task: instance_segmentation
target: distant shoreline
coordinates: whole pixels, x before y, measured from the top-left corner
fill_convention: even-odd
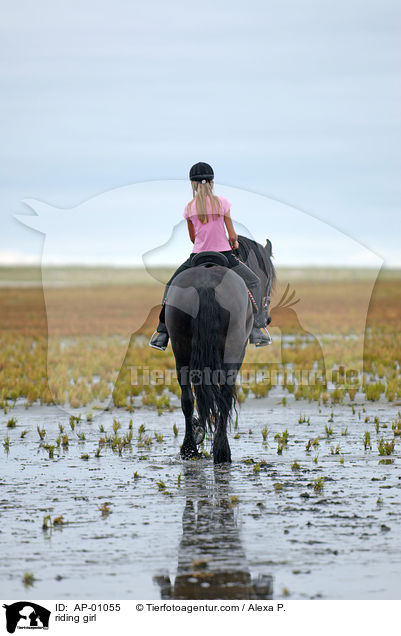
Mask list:
[[[143,267],[136,266],[74,265],[58,265],[48,266],[42,270],[40,265],[0,265],[0,287],[5,288],[19,287],[24,288],[41,287],[44,282],[46,286],[58,287],[69,286],[106,285],[158,285],[167,281],[175,270],[175,266],[158,266],[147,270]],[[304,266],[298,268],[291,266],[276,266],[278,279],[327,281],[332,280],[358,280],[371,279],[372,276],[376,277],[376,270],[366,267]],[[389,280],[401,279],[401,269],[383,267],[379,274],[380,278]]]

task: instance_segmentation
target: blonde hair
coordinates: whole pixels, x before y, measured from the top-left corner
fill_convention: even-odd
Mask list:
[[[213,194],[213,181],[207,181],[204,183],[195,181],[191,181],[193,196],[192,200],[187,205],[187,211],[190,213],[192,203],[195,201],[196,210],[197,216],[201,223],[204,224],[208,222],[207,203],[207,198],[208,196],[211,204],[213,220],[216,220],[221,214],[222,207],[221,202],[217,196]]]

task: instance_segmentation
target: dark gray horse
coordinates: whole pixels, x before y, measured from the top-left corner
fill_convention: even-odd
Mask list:
[[[213,438],[213,457],[215,463],[231,462],[231,454],[227,436],[227,428],[235,402],[236,395],[235,382],[245,354],[246,345],[253,325],[253,311],[246,286],[242,278],[224,266],[225,255],[205,252],[194,258],[194,267],[183,272],[174,279],[168,292],[165,309],[165,320],[176,361],[177,376],[181,389],[181,404],[185,419],[185,435],[181,450],[182,459],[198,456],[197,445],[202,441],[207,427]],[[194,419],[194,396],[199,417]]]
[[[227,424],[235,401],[235,381],[242,362],[253,322],[253,312],[246,286],[241,277],[219,263],[224,257],[217,253],[214,257],[208,256],[207,261],[183,272],[175,278],[168,292],[166,303],[165,320],[176,362],[177,376],[181,389],[181,404],[185,419],[185,435],[181,450],[181,456],[186,459],[197,456],[197,444],[202,438],[207,426],[213,437],[213,455],[215,463],[231,462],[231,455],[227,435]],[[199,420],[194,419],[194,394]]]

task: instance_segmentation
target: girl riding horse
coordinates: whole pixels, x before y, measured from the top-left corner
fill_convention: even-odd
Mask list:
[[[224,197],[214,195],[213,190],[214,171],[208,163],[199,162],[192,167],[189,174],[194,198],[185,206],[184,217],[187,221],[189,236],[194,245],[191,255],[176,271],[167,284],[163,298],[157,331],[153,334],[149,343],[151,347],[161,350],[165,350],[169,341],[169,337],[164,320],[165,301],[170,284],[178,274],[192,266],[192,261],[195,255],[207,251],[221,252],[227,259],[228,266],[244,280],[252,298],[255,313],[253,327],[248,341],[257,346],[265,346],[271,343],[271,338],[260,330],[266,327],[262,304],[261,286],[258,276],[235,256],[232,250],[238,249],[238,237],[234,229],[230,214],[231,203]],[[225,229],[228,234],[228,240]]]

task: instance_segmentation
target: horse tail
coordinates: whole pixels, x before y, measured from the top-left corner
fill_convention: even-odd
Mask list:
[[[225,331],[222,316],[222,310],[216,299],[214,287],[201,287],[197,289],[199,296],[199,311],[193,322],[192,348],[190,364],[191,377],[196,400],[196,406],[202,427],[207,425],[209,432],[214,433],[219,420],[225,422],[229,420],[235,400],[235,382],[231,383],[227,382],[227,368],[223,360],[224,353]]]

